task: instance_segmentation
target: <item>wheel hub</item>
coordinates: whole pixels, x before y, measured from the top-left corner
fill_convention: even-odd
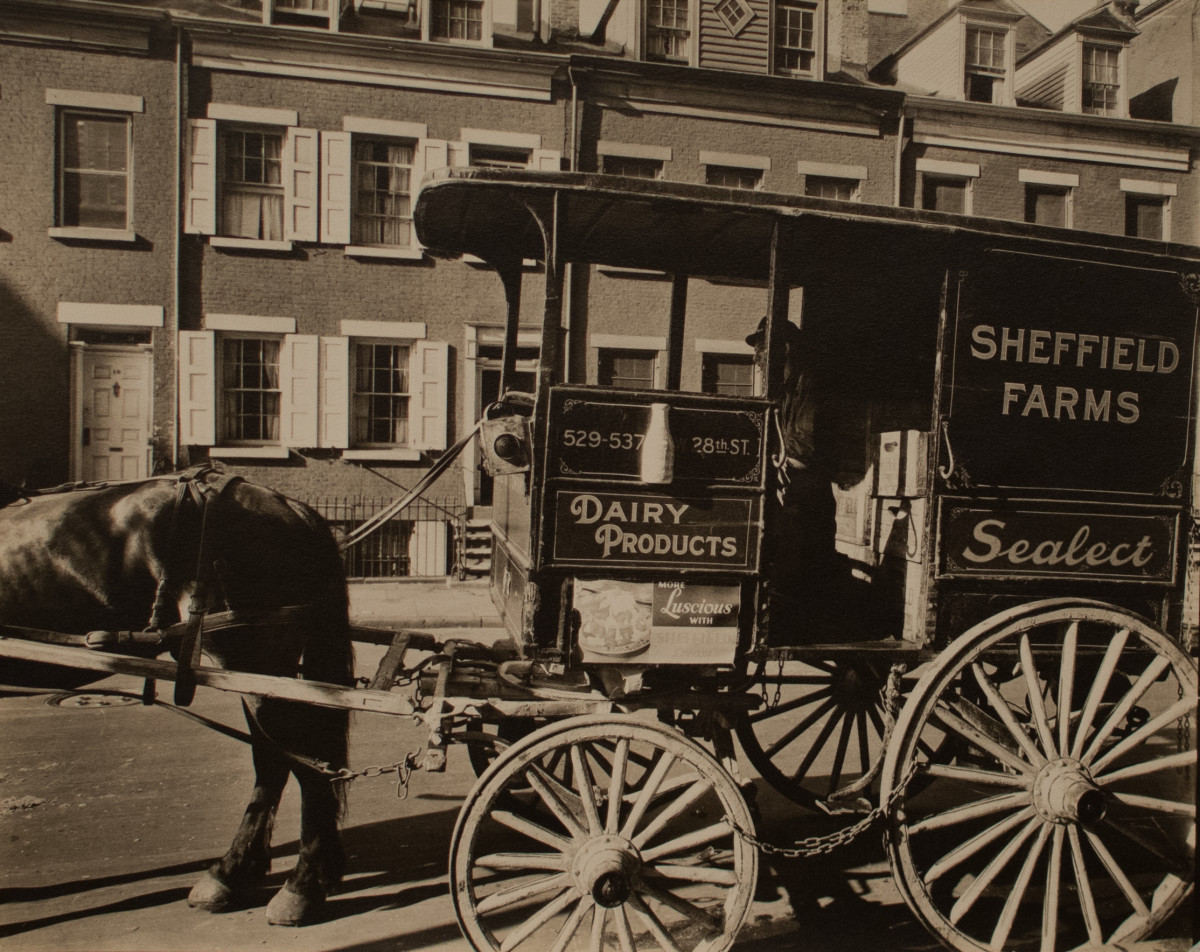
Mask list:
[[[1040,770],[1034,782],[1032,797],[1034,807],[1041,816],[1050,822],[1058,824],[1080,823],[1086,825],[1094,825],[1104,818],[1107,808],[1106,798],[1102,789],[1096,785],[1081,762],[1069,758],[1060,758],[1049,762]]]
[[[634,879],[641,866],[641,857],[636,847],[627,839],[617,836],[601,836],[588,841],[576,854],[572,863],[572,874],[580,891],[590,894],[596,903],[603,908],[615,908],[627,901],[633,890]]]

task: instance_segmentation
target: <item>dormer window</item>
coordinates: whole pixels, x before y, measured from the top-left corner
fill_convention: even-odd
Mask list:
[[[431,9],[432,17],[431,36],[435,39],[478,42],[483,40],[484,14],[484,3],[479,0],[432,0]]]
[[[817,75],[819,62],[820,20],[817,4],[806,0],[779,0],[774,7],[774,39],[773,52],[775,73],[790,76],[813,77]]]
[[[349,0],[263,0],[263,22],[267,24],[280,24],[315,27],[336,31],[342,14],[349,7]]]
[[[684,63],[689,62],[690,29],[689,0],[648,0],[646,23],[646,54],[648,59]]]
[[[986,27],[968,26],[966,32],[965,76],[964,93],[966,101],[996,103],[1003,101],[1002,93],[1007,70],[1007,59],[1008,31]]]
[[[1120,72],[1119,67],[1120,49],[1085,43],[1083,50],[1082,87],[1082,113],[1103,116],[1117,116],[1121,115],[1120,102]]]

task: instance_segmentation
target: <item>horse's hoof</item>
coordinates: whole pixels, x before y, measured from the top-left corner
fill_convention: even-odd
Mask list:
[[[268,924],[294,927],[302,924],[324,901],[320,898],[308,898],[294,892],[286,884],[275,895],[268,904],[266,912]]]
[[[189,906],[206,910],[210,912],[221,912],[227,910],[232,904],[234,895],[231,889],[215,877],[211,873],[206,871],[203,876],[193,887],[188,897]]]

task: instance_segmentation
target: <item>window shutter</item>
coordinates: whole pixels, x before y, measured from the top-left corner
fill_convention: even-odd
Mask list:
[[[444,140],[428,139],[419,139],[417,145],[413,173],[412,208],[415,210],[424,176],[433,170],[446,167],[448,163],[447,152],[447,144]],[[413,245],[421,247],[416,237],[414,225],[413,240]]]
[[[534,149],[531,156],[530,167],[535,170],[552,171],[561,171],[561,152],[556,150],[540,149]]]
[[[448,164],[453,167],[465,167],[470,165],[470,150],[468,142],[447,142],[448,152]]]
[[[285,213],[284,240],[317,241],[317,195],[318,135],[317,130],[289,127],[286,134],[282,169],[284,184],[284,201]]]
[[[350,232],[352,164],[351,133],[322,131],[320,135],[321,151],[321,188],[320,241],[331,244],[350,244]]]
[[[216,444],[215,424],[216,410],[215,369],[215,334],[210,331],[179,331],[179,414],[180,444],[185,445],[211,446]]]
[[[321,381],[320,396],[320,422],[319,445],[323,447],[344,448],[349,447],[349,337],[321,337],[320,372]]]
[[[184,229],[185,233],[212,235],[216,234],[217,162],[217,138],[216,121],[208,119],[192,119],[188,121],[189,135],[186,179],[187,187]]]
[[[318,350],[319,338],[314,335],[285,335],[281,351],[280,368],[281,406],[280,434],[283,445],[290,447],[317,447]]]
[[[448,344],[444,342],[416,341],[413,347],[410,366],[410,414],[411,448],[422,450],[444,450],[447,444]]]

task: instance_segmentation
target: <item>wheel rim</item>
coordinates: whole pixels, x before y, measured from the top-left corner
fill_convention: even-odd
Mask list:
[[[503,752],[476,785],[460,812],[451,845],[451,873],[455,911],[465,935],[476,950],[656,949],[713,952],[729,948],[750,909],[757,872],[757,853],[729,824],[752,831],[752,820],[738,788],[712,755],[670,728],[619,717],[582,717],[550,725]],[[572,769],[549,772],[545,766],[555,761],[570,763]]]
[[[883,770],[881,797],[888,799],[915,762],[923,783],[895,795],[889,815],[889,855],[898,886],[919,919],[956,949],[1050,951],[1144,939],[1177,909],[1190,889],[1195,863],[1196,665],[1169,639],[1135,616],[1094,603],[1050,603],[1042,610],[1022,610],[977,627],[950,645],[915,689],[898,722]]]
[[[881,754],[886,722],[882,694],[888,678],[887,663],[852,660],[816,660],[809,662],[787,662],[781,675],[764,678],[769,702],[761,709],[740,715],[736,723],[737,737],[749,761],[768,784],[797,804],[813,809],[840,789],[865,775]],[[776,685],[780,688],[778,704],[772,694]]]

